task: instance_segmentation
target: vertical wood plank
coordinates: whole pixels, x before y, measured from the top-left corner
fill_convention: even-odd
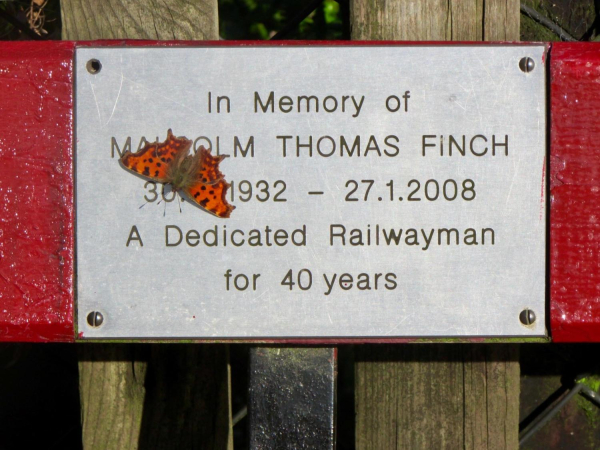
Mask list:
[[[142,420],[145,391],[145,376],[147,361],[141,346],[122,344],[82,344],[80,350],[79,374],[82,415],[82,431],[83,445],[85,449],[137,449]]]
[[[80,361],[80,390],[82,409],[84,449],[189,448],[220,449],[233,448],[231,422],[228,353],[226,345],[164,344],[133,345],[129,344],[83,344]],[[218,39],[217,0],[199,0],[192,2],[181,0],[146,0],[140,1],[118,0],[62,0],[63,39],[83,40],[90,39]]]
[[[483,40],[483,33],[484,31],[481,18],[483,15],[484,0],[477,0],[473,1],[454,1],[450,4],[452,21],[451,36],[450,40],[459,41],[479,41]]]
[[[200,0],[196,1],[178,0],[144,0],[140,1],[122,0],[61,0],[62,38],[66,40],[124,39],[187,40],[218,40],[218,9],[217,0]]]
[[[356,347],[356,449],[421,449],[436,448],[495,449],[514,449],[518,447],[518,418],[519,378],[518,345],[432,344],[403,345],[368,345]]]
[[[231,413],[229,397],[230,377],[227,347],[222,345],[204,344],[156,344],[150,346],[150,357],[145,380],[146,394],[140,436],[140,448],[163,450],[200,448],[214,450],[232,448]]]
[[[379,449],[462,448],[462,404],[463,398],[461,386],[463,382],[460,347],[448,345],[366,345],[356,347],[355,363],[356,371],[356,439],[357,449]]]
[[[463,346],[464,376],[464,422],[465,448],[473,449],[486,448],[494,449],[498,448],[505,449],[518,448],[518,425],[520,384],[519,351],[518,345],[467,345]]]
[[[353,40],[437,40],[470,41],[492,40],[515,41],[519,39],[520,2],[516,0],[475,0],[471,1],[457,0],[352,0],[350,9],[352,36]]]
[[[448,0],[398,0],[394,1],[382,0],[355,0],[350,2],[350,10],[352,39],[357,40],[445,40],[450,39],[451,19]],[[429,14],[429,10],[435,10],[437,14]]]
[[[484,35],[483,40],[490,41],[518,41],[520,30],[520,1],[516,0],[484,0]]]
[[[415,344],[392,346],[367,346],[357,347],[355,372],[356,422],[356,449],[428,449],[432,448],[501,449],[514,449],[518,447],[519,366],[517,345]],[[434,0],[351,0],[351,14],[352,39],[423,40],[519,40],[519,2],[512,0],[479,0],[468,2],[457,0],[440,1]]]

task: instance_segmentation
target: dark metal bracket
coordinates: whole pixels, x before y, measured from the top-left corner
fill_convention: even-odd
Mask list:
[[[250,448],[279,450],[283,449],[316,448],[324,450],[335,448],[336,416],[337,348],[328,347],[255,347],[250,350],[249,408]]]

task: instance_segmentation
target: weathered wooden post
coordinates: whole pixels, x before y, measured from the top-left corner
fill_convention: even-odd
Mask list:
[[[226,345],[178,344],[92,344],[81,345],[80,380],[84,447],[88,449],[183,448],[198,448],[217,449],[232,448],[233,443],[230,420],[228,351]],[[217,0],[200,0],[193,3],[171,0],[157,4],[149,1],[129,2],[114,0],[100,2],[80,0],[62,0],[63,39],[74,40],[116,39],[191,40],[219,39]]]
[[[358,449],[385,449],[425,448],[514,449],[518,447],[519,383],[518,344],[494,344],[484,345],[462,344],[413,344],[409,345],[372,345],[356,347],[356,444]],[[356,40],[513,41],[519,40],[519,2],[515,0],[507,1],[434,1],[398,0],[391,2],[380,0],[351,0],[351,20],[352,38]]]
[[[256,446],[284,447],[291,434],[278,426],[285,420],[296,445],[334,444],[335,344],[357,343],[357,444],[358,448],[516,447],[518,396],[518,349],[510,339],[548,341],[598,340],[594,298],[597,251],[586,247],[594,238],[598,202],[592,127],[577,122],[595,101],[597,52],[558,44],[448,45],[392,42],[328,45],[321,43],[212,43],[102,40],[93,42],[11,43],[0,53],[1,85],[10,96],[0,96],[0,108],[8,121],[2,122],[0,189],[6,214],[1,224],[0,340],[83,342],[81,368],[85,445],[104,448],[231,446],[226,346],[112,344],[115,340],[236,341],[280,345],[314,344],[313,348],[259,347],[253,351],[250,408]],[[355,38],[515,39],[507,24],[518,9],[499,3],[371,3],[371,9],[352,3]],[[66,37],[194,37],[194,7],[176,1],[154,10],[123,2],[85,3],[63,2]],[[198,16],[212,18],[201,35],[215,28],[216,3],[209,3]],[[74,16],[97,30],[93,35],[73,31]],[[546,110],[553,104],[553,133],[548,137]],[[548,282],[553,316],[546,321]],[[554,202],[552,223],[547,222],[547,203]],[[150,36],[138,29],[138,22],[150,24]],[[552,79],[552,98],[547,98],[546,79]],[[548,177],[548,142],[553,159]],[[289,392],[302,398],[291,402]]]

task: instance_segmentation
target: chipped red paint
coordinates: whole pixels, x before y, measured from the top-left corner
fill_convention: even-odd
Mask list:
[[[600,342],[600,117],[600,44],[590,43],[555,43],[552,48],[550,59],[551,82],[550,87],[551,138],[550,187],[550,310],[552,338],[557,342]]]
[[[72,67],[74,44],[69,42],[1,42],[0,50],[0,341],[74,341],[73,314],[73,258],[74,254],[73,173],[72,133],[73,127],[73,86]]]

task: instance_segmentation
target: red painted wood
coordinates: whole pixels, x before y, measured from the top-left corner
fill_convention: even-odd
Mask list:
[[[69,42],[0,42],[0,341],[74,341],[73,317],[74,275],[73,265],[74,247],[73,180],[73,76],[72,67],[74,44]]]
[[[592,43],[555,43],[552,48],[550,60],[551,83],[550,88],[551,141],[550,182],[550,309],[552,339],[557,342],[600,342],[600,45]]]
[[[72,106],[73,87],[72,61],[75,42],[3,42],[0,46],[0,197],[2,212],[0,218],[0,341],[72,341],[74,337],[73,303],[74,249]],[[595,148],[600,139],[600,124],[596,118],[600,105],[600,44],[553,44],[550,61],[551,86],[550,235],[550,311],[552,336],[556,342],[600,341],[600,149]],[[97,41],[76,44],[81,46],[218,45],[379,45],[383,43],[297,42],[209,42]],[[405,41],[386,45],[411,45]],[[435,45],[420,42],[414,45]]]

